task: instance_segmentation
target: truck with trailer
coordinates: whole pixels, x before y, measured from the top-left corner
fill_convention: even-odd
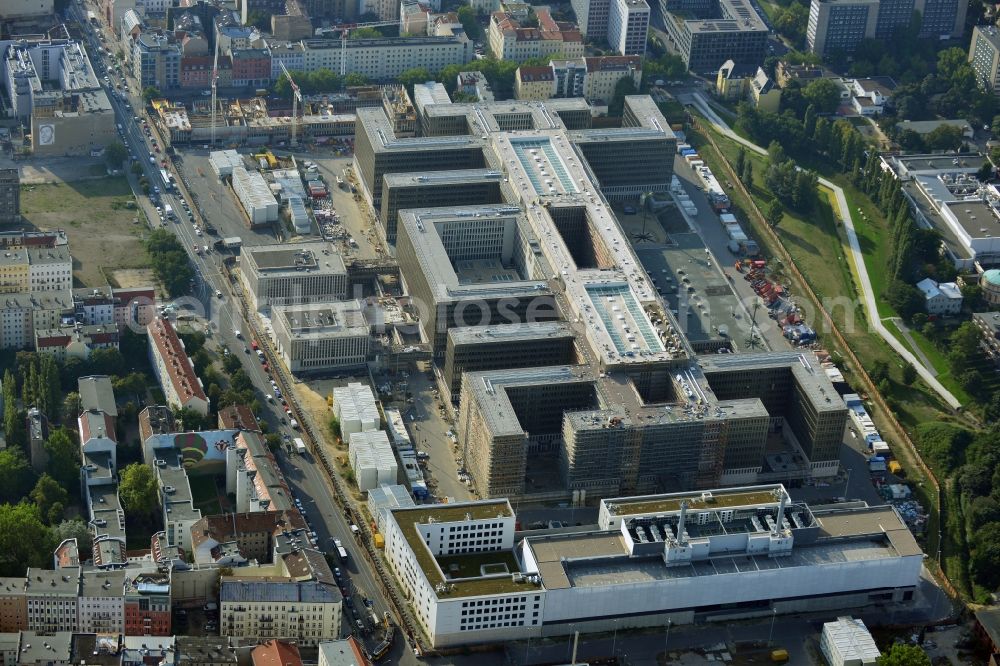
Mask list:
[[[346,564],[348,560],[348,554],[342,543],[340,539],[334,538],[334,545],[341,563]]]

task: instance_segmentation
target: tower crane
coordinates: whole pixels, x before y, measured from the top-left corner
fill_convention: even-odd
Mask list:
[[[298,104],[303,102],[302,96],[299,87],[294,81],[284,62],[279,60],[280,67],[285,76],[288,80],[293,93],[293,104],[291,124],[291,129],[290,146],[297,146],[298,112]]]
[[[219,37],[216,35],[211,83],[211,145],[213,150],[215,149],[216,135],[217,93],[218,69],[219,41]]]
[[[340,77],[346,76],[346,72],[347,56],[346,52],[347,48],[347,42],[350,30],[367,27],[376,28],[376,27],[399,26],[402,30],[402,24],[400,20],[394,21],[386,21],[365,23],[351,24],[341,26],[342,34],[341,38],[342,40],[340,66]]]

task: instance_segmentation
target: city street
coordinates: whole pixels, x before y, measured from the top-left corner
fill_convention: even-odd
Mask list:
[[[148,141],[127,102],[111,92],[118,81],[116,76],[107,87],[117,118],[123,129],[123,140],[127,149],[143,167],[143,172],[151,186],[156,185],[161,188],[161,205],[170,205],[179,217],[177,221],[165,220],[163,228],[172,231],[187,250],[196,274],[193,295],[203,309],[202,315],[212,331],[211,337],[216,345],[224,345],[239,357],[254,386],[262,396],[271,392],[270,380],[255,355],[244,353],[250,329],[228,281],[221,271],[222,257],[214,251],[197,253],[194,248],[209,245],[214,241],[198,234],[196,225],[186,221],[180,195],[166,190],[169,184],[162,179],[159,163],[151,164],[148,159],[150,152],[160,157]],[[350,586],[358,593],[371,599],[374,613],[380,618],[389,608],[368,565],[362,561],[362,548],[352,537],[348,522],[333,500],[332,491],[323,471],[310,454],[302,456],[281,451],[277,456],[292,492],[304,502],[305,512],[317,534],[319,547],[327,551],[331,537],[339,538],[349,553],[348,564],[342,568],[350,578]],[[216,184],[208,192],[219,195],[205,197],[206,221],[211,222],[222,233],[231,231],[253,244],[253,235],[229,226],[236,223],[235,216],[225,208],[237,205],[232,200],[222,201],[226,193]],[[258,416],[268,423],[270,431],[289,436],[296,434],[281,421],[286,420],[275,404],[261,400],[262,409]],[[154,227],[159,225],[159,217],[149,200],[141,191],[135,191],[136,197]],[[404,641],[397,640],[390,655],[393,661],[399,661],[404,652],[412,656]],[[136,110],[142,108],[141,101],[134,98],[130,101]],[[92,38],[93,57],[97,57],[96,40]],[[73,11],[82,14],[82,8],[74,4]],[[364,622],[371,629],[371,617]],[[200,220],[195,212],[195,224]]]

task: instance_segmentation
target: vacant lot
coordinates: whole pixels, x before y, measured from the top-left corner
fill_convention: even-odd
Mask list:
[[[64,229],[67,233],[74,260],[74,286],[100,286],[108,283],[107,274],[116,269],[125,268],[144,268],[147,264],[145,252],[142,246],[142,234],[147,228],[137,222],[138,211],[127,207],[134,199],[125,178],[107,177],[98,179],[72,182],[22,186],[21,198],[23,215],[28,224],[40,230]]]

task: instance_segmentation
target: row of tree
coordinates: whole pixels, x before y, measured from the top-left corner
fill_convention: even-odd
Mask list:
[[[188,293],[194,272],[184,248],[176,237],[165,229],[157,229],[152,231],[145,244],[151,265],[157,278],[172,297],[176,297]]]
[[[350,72],[343,77],[329,69],[323,68],[311,72],[295,71],[290,72],[294,81],[302,93],[307,95],[337,92],[349,87],[366,85],[368,81],[367,77],[357,72]],[[291,86],[286,76],[282,73],[272,86],[273,93],[285,99],[291,99],[292,93]]]

